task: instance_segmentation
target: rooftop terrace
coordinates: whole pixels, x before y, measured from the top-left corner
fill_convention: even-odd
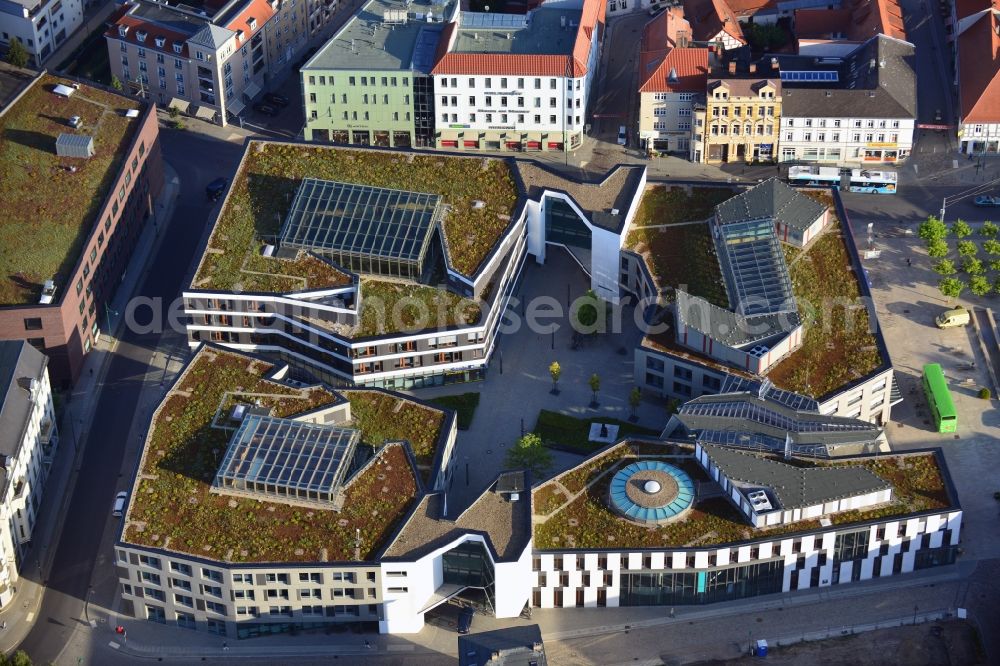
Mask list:
[[[367,150],[358,150],[271,142],[253,141],[248,144],[245,156],[214,229],[191,286],[195,289],[231,291],[240,286],[242,290],[275,292],[322,288],[342,284],[343,274],[332,268],[319,268],[317,261],[287,260],[259,256],[263,240],[275,238],[301,180],[307,177],[440,195],[449,210],[443,223],[449,262],[458,273],[473,275],[509,225],[519,195],[508,164],[501,160]],[[483,201],[483,207],[473,208],[474,201]],[[247,262],[253,262],[253,270],[248,270]]]
[[[142,108],[141,102],[84,85],[69,98],[56,96],[51,91],[56,84],[72,85],[71,81],[45,74],[12,106],[5,108],[0,118],[0,198],[6,211],[0,227],[0,305],[17,305],[37,303],[45,280],[54,279],[58,289],[57,298],[69,288],[67,281],[108,191],[118,174],[126,149],[140,120],[125,118],[123,110]],[[56,157],[55,140],[62,133],[94,135],[95,155],[88,159]],[[68,126],[68,118],[80,115],[83,126],[75,130]],[[75,174],[66,168],[76,166]]]
[[[359,429],[362,446],[380,446],[388,441],[409,440],[427,477],[444,421],[444,413],[386,393],[374,391],[351,391],[342,398],[323,387],[294,388],[268,379],[275,366],[254,357],[205,346],[197,352],[154,415],[144,449],[122,537],[123,542],[184,552],[211,559],[236,562],[338,561],[354,559],[355,528],[362,530],[361,559],[367,559],[384,545],[419,493],[415,471],[404,449],[395,445],[382,449],[377,460],[345,479],[343,507],[339,512],[250,498],[210,494],[210,487],[234,429],[218,427],[234,405],[251,401],[269,410],[272,417],[287,418],[348,399],[352,406],[353,428]]]
[[[654,528],[623,520],[608,505],[608,489],[614,471],[636,460],[636,446],[645,459],[661,460],[685,470],[696,483],[712,483],[704,471],[691,456],[694,447],[672,443],[624,442],[610,448],[603,454],[554,478],[533,490],[534,546],[541,550],[558,550],[604,548],[658,548],[712,546],[821,528],[818,519],[764,529],[754,529],[726,499],[718,497],[697,502],[685,519]],[[828,516],[833,525],[842,525],[925,511],[947,509],[952,505],[941,468],[935,453],[920,452],[851,460],[845,463],[818,464],[800,460],[793,461],[800,467],[827,467],[860,466],[893,485],[893,502],[870,510],[850,511]]]

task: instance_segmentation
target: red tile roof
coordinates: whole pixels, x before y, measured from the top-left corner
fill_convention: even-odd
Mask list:
[[[746,18],[751,17],[755,14],[764,9],[774,8],[777,5],[776,0],[727,0],[728,6],[737,17],[742,18]]]
[[[955,10],[957,19],[962,19],[978,13],[992,9],[1000,12],[1000,0],[955,0]]]
[[[130,7],[126,6],[117,18],[113,14],[109,19],[111,23],[105,34],[108,37],[133,44],[153,51],[157,51],[175,56],[188,57],[188,51],[186,43],[189,35],[180,32],[167,29],[160,25],[144,21],[128,14]],[[140,42],[137,37],[137,32],[144,31],[147,35],[144,41]],[[126,36],[122,37],[120,33],[119,26],[129,27]],[[156,45],[156,37],[161,37],[166,40],[161,48]],[[183,45],[180,53],[176,52],[173,47],[174,42]]]
[[[960,112],[963,123],[1000,123],[1000,36],[997,32],[1000,28],[1000,14],[989,12],[984,14],[961,33],[958,40]]]
[[[676,47],[684,37],[691,38],[691,30],[690,25],[683,15],[683,10],[679,7],[671,7],[646,23],[644,28],[640,51],[645,52],[662,51],[666,49]]]
[[[705,93],[709,69],[707,48],[674,48],[666,51],[642,52],[640,56],[641,69],[640,74],[640,93],[649,92],[696,92]],[[670,76],[675,73],[675,78]]]
[[[248,19],[252,17],[256,20],[256,31],[261,29],[265,23],[273,17],[275,12],[270,3],[266,0],[252,0],[243,11],[240,12],[231,20],[224,27],[236,32],[243,30],[244,35],[244,39],[249,39],[255,31],[251,29],[248,23]]]
[[[693,37],[696,41],[711,41],[722,31],[744,44],[746,43],[743,33],[736,16],[725,0],[683,0],[684,14],[691,25]]]
[[[865,41],[876,35],[880,34],[906,41],[907,37],[902,18],[902,11],[897,0],[848,0],[844,5],[851,10],[852,18],[851,24],[847,32],[848,39],[854,41]]]
[[[851,24],[851,13],[849,9],[799,9],[794,12],[794,18],[795,34],[798,39],[828,39],[836,35],[847,35]]]
[[[439,42],[437,62],[432,70],[431,75],[447,74],[464,75],[517,75],[563,77],[581,77],[587,73],[588,59],[592,42],[603,29],[606,9],[606,0],[584,0],[580,21],[571,55],[542,55],[499,53],[450,53],[456,31],[461,28],[452,23],[446,26]]]

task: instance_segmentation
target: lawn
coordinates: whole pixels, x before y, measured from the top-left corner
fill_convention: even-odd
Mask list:
[[[192,359],[177,384],[162,403],[147,438],[124,537],[125,542],[175,550],[211,559],[238,562],[336,561],[354,559],[355,529],[361,530],[361,559],[369,557],[387,539],[416,494],[416,478],[405,454],[398,446],[383,450],[380,461],[350,482],[342,512],[209,493],[209,489],[233,430],[211,427],[218,406],[231,403],[235,393],[270,409],[275,416],[288,417],[335,401],[337,397],[323,388],[297,389],[263,379],[272,368],[271,364],[236,353],[204,348]],[[369,443],[378,437],[362,429],[362,441]]]
[[[358,326],[353,337],[365,337],[388,333],[417,331],[432,328],[443,328],[448,326],[474,324],[481,317],[481,307],[475,302],[443,289],[433,287],[371,279],[361,279],[361,301]]]
[[[711,216],[715,205],[733,196],[737,191],[724,188],[695,188],[689,196],[683,188],[648,187],[624,246],[643,256],[660,290],[682,287],[688,292],[722,307],[729,305],[708,223],[696,224],[683,224],[703,220]]]
[[[558,506],[568,498],[548,483],[535,490],[533,496],[536,516],[549,515],[548,519],[534,526],[534,542],[537,549],[545,550],[608,548],[657,548],[730,543],[753,538],[795,533],[820,527],[818,520],[803,521],[764,530],[754,530],[727,500],[719,498],[698,502],[685,519],[659,527],[643,526],[621,518],[607,506],[608,487],[614,471],[634,460],[627,445],[612,450],[595,464],[589,464],[558,478],[572,493],[582,489],[588,480],[597,481],[572,503]],[[939,510],[950,506],[938,465],[932,453],[909,456],[886,456],[863,462],[864,466],[894,484],[894,501],[888,505],[865,511],[854,511],[830,515],[831,521],[836,524],[859,522],[929,510]],[[664,462],[679,466],[697,482],[711,482],[693,458],[680,463],[674,458],[663,458]]]
[[[588,453],[607,445],[588,441],[591,423],[601,423],[619,426],[618,438],[634,435],[657,436],[660,432],[641,427],[629,422],[603,417],[593,417],[582,419],[544,409],[540,411],[533,431],[540,436],[545,445],[568,449],[584,453]]]
[[[854,272],[839,224],[835,222],[830,229],[813,243],[804,254],[797,254],[789,268],[794,291],[805,328],[803,345],[768,372],[768,378],[781,388],[819,398],[839,389],[848,383],[865,376],[880,367],[883,362],[875,337],[870,328],[870,320],[861,298],[858,276]]]
[[[480,398],[480,392],[469,392],[466,393],[436,397],[429,400],[430,403],[450,409],[454,410],[457,415],[457,425],[459,429],[466,430],[470,427],[476,410],[479,404]]]
[[[236,177],[229,199],[217,222],[193,285],[197,288],[231,290],[239,282],[245,291],[257,291],[257,284],[241,270],[248,248],[256,249],[260,240],[273,239],[286,215],[293,195],[304,177],[309,177],[442,195],[450,210],[444,222],[444,229],[450,263],[458,271],[472,276],[509,224],[519,194],[507,163],[498,160],[437,155],[430,156],[380,151],[368,151],[254,141],[249,145],[243,167]],[[312,288],[327,286],[320,280],[309,282]],[[472,208],[475,201],[483,201],[484,207]]]
[[[5,220],[0,229],[0,305],[17,305],[37,302],[44,282],[52,278],[60,290],[67,291],[71,271],[106,195],[121,167],[124,151],[140,121],[125,118],[121,110],[141,108],[137,101],[85,86],[69,98],[56,97],[49,90],[58,83],[71,84],[68,80],[46,75],[0,118],[0,197],[5,209]],[[89,159],[60,158],[55,155],[55,141],[60,133],[86,133],[94,136],[96,154]],[[78,114],[83,120],[83,128],[75,131],[67,125],[67,119]],[[71,165],[78,167],[74,174],[64,168]]]
[[[429,479],[445,416],[444,412],[392,395],[375,391],[345,391],[344,395],[351,402],[352,426],[361,431],[361,442],[374,447],[393,441],[408,441],[425,479]]]

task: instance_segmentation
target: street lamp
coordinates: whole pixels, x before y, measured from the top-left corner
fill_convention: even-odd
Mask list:
[[[115,310],[110,308],[106,301],[104,307],[106,316],[107,328],[107,332],[109,336],[113,336],[113,331],[111,319],[111,315],[118,316],[119,313]]]

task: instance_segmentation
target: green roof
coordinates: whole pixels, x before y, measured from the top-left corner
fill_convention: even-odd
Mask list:
[[[0,115],[0,196],[5,212],[0,228],[0,305],[20,305],[38,302],[44,282],[53,279],[58,290],[57,299],[71,287],[68,283],[82,247],[96,222],[95,218],[120,171],[125,152],[141,120],[125,118],[123,110],[143,108],[141,102],[82,84],[70,97],[55,96],[51,91],[58,84],[72,86],[72,81],[49,75],[42,75],[19,100]],[[56,141],[60,134],[90,135],[94,137],[95,155],[88,159],[56,157]],[[70,128],[68,119],[79,115],[83,124],[77,129]],[[76,166],[74,174],[65,167]]]

